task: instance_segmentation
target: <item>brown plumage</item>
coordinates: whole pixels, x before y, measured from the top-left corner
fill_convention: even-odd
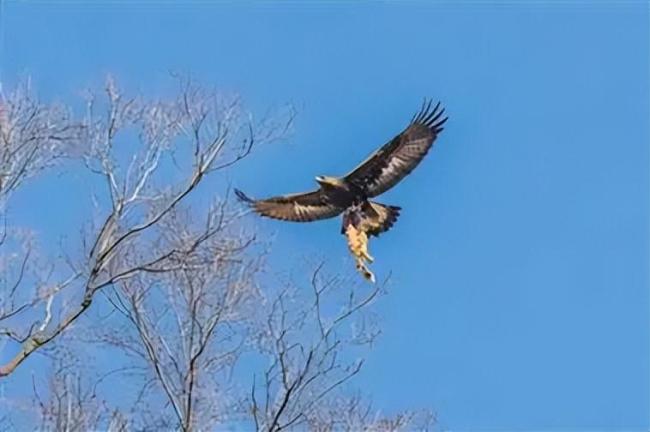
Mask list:
[[[438,135],[443,129],[442,125],[446,122],[447,117],[441,118],[445,109],[439,110],[440,102],[432,110],[430,101],[412,120],[406,129],[370,156],[351,172],[344,177],[345,181],[356,185],[364,190],[367,197],[375,197],[390,189],[412,171],[421,161],[428,152]]]
[[[394,186],[411,172],[424,158],[442,130],[447,117],[443,117],[444,109],[440,109],[440,102],[433,107],[431,101],[425,102],[421,109],[402,132],[372,154],[358,166],[345,176],[339,177],[319,176],[315,179],[320,185],[319,189],[310,192],[279,196],[258,200],[250,198],[240,191],[235,189],[237,197],[249,205],[254,211],[263,216],[287,221],[306,222],[330,218],[344,213],[341,232],[345,234],[347,227],[352,223],[356,229],[370,235],[377,236],[391,228],[399,216],[400,208],[395,206],[389,206],[370,201],[369,198],[376,197]]]
[[[247,203],[258,213],[263,216],[287,221],[306,222],[328,218],[336,216],[344,210],[334,205],[327,203],[326,198],[321,189],[312,192],[291,194],[269,198],[261,200],[253,200],[239,190],[235,189],[235,193],[240,200]]]

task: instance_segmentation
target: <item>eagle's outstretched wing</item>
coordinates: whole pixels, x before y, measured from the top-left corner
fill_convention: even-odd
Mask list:
[[[420,112],[415,115],[406,129],[370,156],[356,168],[344,177],[345,180],[361,188],[365,191],[368,197],[374,197],[393,187],[416,167],[428,152],[438,135],[442,130],[447,117],[442,118],[445,109],[440,109],[440,102],[431,110],[431,101],[425,102]]]
[[[239,199],[250,205],[253,210],[263,216],[287,221],[306,222],[334,217],[341,213],[344,209],[337,207],[326,202],[322,190],[272,197],[267,199],[257,200],[252,199],[245,195],[242,191],[235,189],[235,193]]]

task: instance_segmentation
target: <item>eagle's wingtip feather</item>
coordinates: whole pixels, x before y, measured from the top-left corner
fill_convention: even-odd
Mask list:
[[[249,204],[254,202],[254,200],[249,197],[244,193],[241,190],[234,188],[234,192],[238,199],[241,201]]]
[[[441,109],[441,103],[439,100],[432,109],[432,99],[425,99],[423,105],[419,112],[415,114],[411,121],[411,124],[421,124],[431,129],[437,133],[441,130],[440,126],[447,120],[447,117],[440,120],[445,111],[445,107]]]

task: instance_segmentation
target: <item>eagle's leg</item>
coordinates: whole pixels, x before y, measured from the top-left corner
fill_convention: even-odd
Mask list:
[[[363,261],[368,259],[367,248],[367,237],[366,233],[357,229],[354,225],[351,224],[346,227],[346,234],[348,241],[348,246],[353,256],[359,260]]]
[[[363,275],[363,277],[370,281],[374,283],[375,281],[375,277],[374,275],[368,268],[365,264],[362,259],[357,258],[356,263],[356,267],[359,272]]]
[[[368,249],[368,238],[366,233],[362,232],[364,239],[361,244],[361,249],[360,251],[362,256],[370,263],[374,262],[374,258],[369,254]]]
[[[347,235],[349,247],[353,255],[361,257],[369,262],[373,262],[374,258],[368,253],[368,238],[363,221],[364,216],[363,213],[359,207],[352,207],[345,212],[343,219],[343,223],[342,232]]]
[[[372,257],[367,252],[367,243],[368,239],[366,233],[356,228],[353,224],[348,224],[345,229],[345,233],[348,241],[348,246],[351,253],[355,259],[355,268],[368,280],[374,282],[375,278],[373,273],[366,266],[365,261],[371,261]]]

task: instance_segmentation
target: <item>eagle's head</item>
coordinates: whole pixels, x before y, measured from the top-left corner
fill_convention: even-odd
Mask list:
[[[324,176],[316,176],[315,179],[321,186],[325,187],[329,186],[330,187],[343,187],[344,185],[342,180],[336,177]]]

